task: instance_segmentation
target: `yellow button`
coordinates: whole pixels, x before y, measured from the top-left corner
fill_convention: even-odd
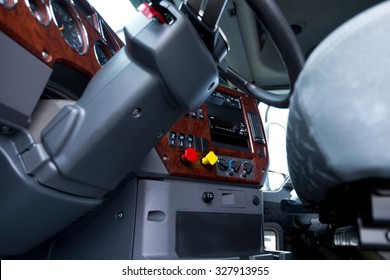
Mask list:
[[[202,157],[202,161],[201,161],[203,165],[214,165],[218,160],[218,158],[213,151],[210,151],[203,159]]]

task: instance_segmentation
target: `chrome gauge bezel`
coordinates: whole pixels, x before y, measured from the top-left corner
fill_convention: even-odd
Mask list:
[[[115,53],[115,51],[109,46],[107,42],[101,39],[96,39],[94,45],[94,49],[95,57],[99,65],[102,67],[104,66],[99,59],[96,48],[97,48],[98,44],[101,44],[105,50],[109,52],[111,56],[110,59]]]
[[[68,1],[66,0],[50,0],[50,9],[53,16],[53,21],[55,24],[65,42],[76,52],[80,55],[83,55],[87,53],[89,49],[89,43],[88,34],[84,25],[74,6]],[[60,29],[62,28],[58,25],[58,21],[54,12],[53,7],[53,3],[54,1],[58,3],[58,5],[63,5],[65,9],[66,8],[68,13],[71,15],[72,19],[75,23],[80,32],[82,37],[82,41],[83,49],[80,51],[72,46],[71,42],[69,42],[68,38],[64,35],[62,31]]]
[[[119,44],[115,38],[113,34],[114,32],[110,30],[110,28],[108,24],[102,19],[101,18],[100,23],[102,32],[101,34],[109,46],[110,47],[113,49],[120,49],[120,45]]]
[[[44,26],[49,26],[52,20],[52,13],[50,9],[46,4],[44,0],[31,0],[36,2],[39,6],[40,11],[43,13],[44,17],[45,18],[40,18],[35,14],[30,2],[32,1],[30,0],[24,0],[25,3],[31,13],[38,22]]]
[[[18,0],[2,0],[2,2],[0,2],[0,5],[4,7],[5,9],[9,9],[10,10],[14,8],[18,2]]]
[[[72,0],[72,3],[75,7],[79,14],[81,14],[92,27],[101,34],[101,27],[99,18],[97,13],[93,6],[86,0]],[[90,14],[91,15],[85,14],[82,10],[82,9],[87,10]]]

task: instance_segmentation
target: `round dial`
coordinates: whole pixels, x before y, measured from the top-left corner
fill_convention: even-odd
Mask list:
[[[27,6],[32,14],[42,25],[47,26],[50,24],[51,20],[51,15],[50,11],[48,7],[45,3],[44,0],[25,0],[25,2]]]
[[[235,173],[239,172],[239,171],[241,167],[241,161],[235,160],[231,160],[229,163],[229,170],[232,171],[237,172]]]
[[[18,1],[16,0],[0,0],[0,4],[4,7],[8,9],[10,9],[14,8]]]
[[[53,12],[54,16],[54,20],[61,34],[64,39],[70,46],[73,49],[80,54],[85,54],[88,49],[88,37],[85,28],[77,14],[73,8],[64,0],[52,0],[51,5]]]
[[[102,34],[107,43],[110,47],[111,49],[116,50],[120,48],[119,44],[118,43],[114,38],[114,35],[111,33],[113,33],[108,26],[108,25],[104,20],[100,20]]]
[[[99,25],[97,20],[97,16],[95,11],[94,10],[87,1],[79,0],[73,0],[73,2],[79,13],[99,32],[100,32]]]
[[[94,47],[96,58],[99,64],[102,66],[106,63],[107,63],[110,58],[114,55],[114,51],[103,41],[99,39],[95,42]]]
[[[243,169],[246,173],[246,174],[250,175],[253,171],[253,169],[254,167],[252,162],[246,161],[242,164],[243,168]]]
[[[223,158],[219,158],[217,163],[217,167],[222,171],[226,171],[228,169],[228,165],[227,161]]]

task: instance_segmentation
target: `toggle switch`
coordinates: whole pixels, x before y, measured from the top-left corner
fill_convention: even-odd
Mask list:
[[[198,155],[195,149],[193,148],[186,148],[184,154],[180,156],[181,161],[186,162],[194,162],[198,159]]]
[[[210,151],[201,161],[203,165],[214,165],[218,160],[218,158],[213,151]]]

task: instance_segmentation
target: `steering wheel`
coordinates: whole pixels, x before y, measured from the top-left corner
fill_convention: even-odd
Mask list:
[[[289,101],[294,89],[294,85],[304,65],[304,57],[297,40],[287,20],[274,0],[245,0],[248,4],[269,34],[272,38],[286,66],[290,82],[290,92],[285,95],[275,94],[258,87],[242,77],[225,63],[220,63],[219,68],[220,75],[228,80],[245,92],[251,95],[259,101],[278,108],[287,108],[289,105]]]

